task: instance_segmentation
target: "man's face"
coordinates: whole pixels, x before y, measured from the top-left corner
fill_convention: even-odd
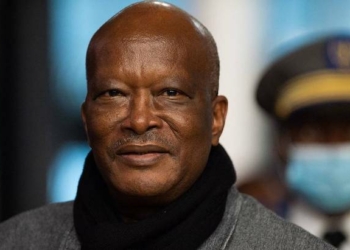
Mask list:
[[[318,117],[304,116],[297,121],[289,124],[280,135],[278,146],[278,151],[283,161],[287,162],[289,157],[287,151],[291,146],[299,144],[304,145],[313,145],[317,144],[326,146],[327,145],[336,145],[350,142],[350,120],[346,117],[341,116],[335,117]]]
[[[207,83],[197,77],[195,66],[189,62],[192,56],[191,51],[184,49],[175,41],[164,39],[138,38],[114,41],[113,44],[106,42],[104,46],[95,49],[92,78],[89,83],[87,97],[82,110],[87,135],[98,167],[104,178],[113,190],[123,195],[137,197],[155,197],[161,200],[172,200],[189,188],[201,173],[206,164],[208,155],[212,144],[217,144],[218,136],[214,135],[212,127],[214,123],[211,90]]]
[[[350,204],[350,199],[348,199],[350,192],[348,179],[350,171],[349,164],[349,158],[350,124],[348,118],[345,116],[334,117],[335,114],[330,117],[307,116],[302,120],[298,120],[296,124],[291,124],[286,132],[286,137],[289,137],[286,146],[286,164],[284,170],[286,187],[300,198],[308,203],[321,212],[327,214],[333,214],[342,213],[349,210]]]

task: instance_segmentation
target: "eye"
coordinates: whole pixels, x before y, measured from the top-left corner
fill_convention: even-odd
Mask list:
[[[109,89],[111,90],[104,91],[97,96],[98,97],[106,98],[120,96],[124,96],[123,92],[119,91],[121,90],[115,89]]]
[[[120,90],[113,89],[111,90],[109,90],[103,93],[102,95],[105,96],[112,97],[116,96],[120,96],[123,95],[122,92],[118,91]]]
[[[114,97],[125,96],[125,94],[121,91],[117,89],[110,89],[108,90],[102,91],[95,96],[94,100],[101,99],[106,99]]]
[[[162,94],[163,95],[173,97],[180,95],[182,95],[184,94],[180,91],[173,89],[167,89],[163,91]]]

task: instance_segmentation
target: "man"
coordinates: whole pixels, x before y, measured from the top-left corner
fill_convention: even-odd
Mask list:
[[[282,220],[248,197],[239,194],[233,186],[235,179],[232,162],[218,141],[224,126],[228,100],[218,94],[219,61],[215,43],[209,31],[195,19],[176,7],[160,2],[147,1],[133,5],[123,10],[103,25],[94,35],[89,45],[86,62],[88,86],[88,93],[82,108],[82,117],[92,151],[87,158],[74,203],[54,204],[19,216],[3,224],[0,229],[0,240],[4,249],[14,247],[39,249],[223,249],[332,249],[330,246],[299,228]]]
[[[281,187],[276,190],[286,189],[288,193],[279,201],[287,205],[284,215],[287,219],[303,227],[316,236],[321,237],[340,249],[350,249],[350,146],[350,36],[331,36],[316,40],[295,50],[279,59],[270,66],[259,83],[257,90],[257,98],[259,105],[278,122],[279,132],[277,146],[282,165],[279,168],[285,188]],[[249,184],[240,187],[242,191],[246,191]],[[265,182],[266,189],[271,183]]]

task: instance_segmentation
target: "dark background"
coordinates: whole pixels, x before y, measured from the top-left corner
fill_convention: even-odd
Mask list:
[[[47,1],[20,1],[2,0],[0,8],[0,63],[1,69],[0,74],[1,92],[0,90],[1,114],[0,121],[1,127],[0,186],[1,184],[0,219],[3,220],[21,211],[36,207],[46,202],[46,169],[53,151],[52,111],[48,93],[49,89],[48,60],[47,49],[48,43],[47,24]]]
[[[51,90],[49,53],[49,20],[48,1],[44,0],[29,1],[23,0],[1,0],[0,5],[0,121],[0,140],[1,145],[0,166],[0,222],[20,212],[40,206],[48,202],[47,197],[47,182],[48,168],[52,162],[55,153],[65,140],[86,141],[79,111],[74,118],[65,114],[53,101]]]

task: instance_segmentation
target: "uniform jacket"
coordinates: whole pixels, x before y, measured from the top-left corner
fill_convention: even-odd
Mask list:
[[[241,194],[233,186],[228,195],[225,212],[222,221],[214,232],[203,244],[199,249],[202,250],[218,250],[225,249],[244,250],[255,249],[264,250],[279,249],[288,250],[303,249],[312,250],[335,249],[297,226],[285,221],[266,208],[249,196]],[[74,228],[73,217],[73,202],[60,203],[53,204],[27,212],[21,214],[1,224],[0,225],[0,249],[23,249],[42,250],[46,249],[75,250],[80,249],[80,245]]]

